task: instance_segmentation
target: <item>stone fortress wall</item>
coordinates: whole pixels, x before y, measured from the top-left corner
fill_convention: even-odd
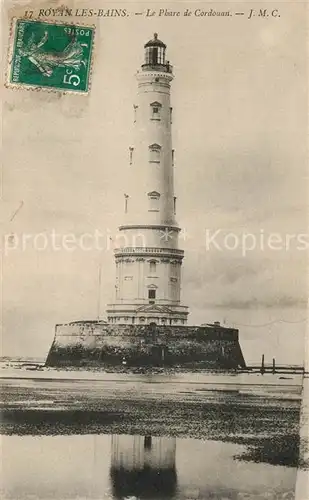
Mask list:
[[[238,329],[226,328],[216,324],[209,326],[191,326],[183,325],[179,326],[153,325],[117,325],[109,324],[103,321],[78,321],[65,324],[56,325],[55,337],[46,361],[46,366],[128,366],[142,367],[149,366],[170,366],[217,369],[235,369],[245,367],[245,362],[239,343]]]

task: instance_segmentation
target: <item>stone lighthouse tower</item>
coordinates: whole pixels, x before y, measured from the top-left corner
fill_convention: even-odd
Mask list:
[[[119,247],[115,249],[116,273],[116,296],[113,304],[108,305],[107,311],[108,321],[113,324],[132,324],[183,325],[187,322],[188,308],[182,305],[180,300],[181,284],[181,268],[184,252],[178,248],[178,238],[180,229],[176,221],[176,198],[174,190],[174,151],[172,147],[172,109],[170,101],[170,91],[173,78],[172,67],[166,59],[166,46],[155,33],[154,38],[145,44],[145,60],[136,76],[138,87],[137,98],[133,106],[134,116],[134,133],[135,143],[129,150],[128,167],[130,171],[130,181],[124,195],[123,212],[123,224],[119,228]]]

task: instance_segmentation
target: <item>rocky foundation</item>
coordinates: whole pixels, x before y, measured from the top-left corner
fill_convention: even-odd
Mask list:
[[[209,326],[122,325],[112,325],[102,321],[78,321],[70,323],[56,325],[55,337],[46,361],[46,366],[61,367],[126,367],[175,367],[195,369],[231,370],[245,367],[245,361],[239,343],[238,330],[215,325]]]

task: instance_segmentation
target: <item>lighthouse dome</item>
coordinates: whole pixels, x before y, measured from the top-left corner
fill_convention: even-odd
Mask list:
[[[144,46],[144,48],[151,47],[161,47],[166,48],[166,46],[162,41],[158,39],[158,34],[156,33],[154,33],[154,38],[147,42]]]

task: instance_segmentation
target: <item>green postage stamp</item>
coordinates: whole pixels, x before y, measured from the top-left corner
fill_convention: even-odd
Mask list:
[[[91,71],[92,54],[94,41],[94,27],[61,23],[57,21],[51,22],[22,19],[15,19],[12,26],[12,33],[10,45],[9,64],[7,79],[7,86],[10,87],[61,90],[67,92],[87,93],[89,90]]]

